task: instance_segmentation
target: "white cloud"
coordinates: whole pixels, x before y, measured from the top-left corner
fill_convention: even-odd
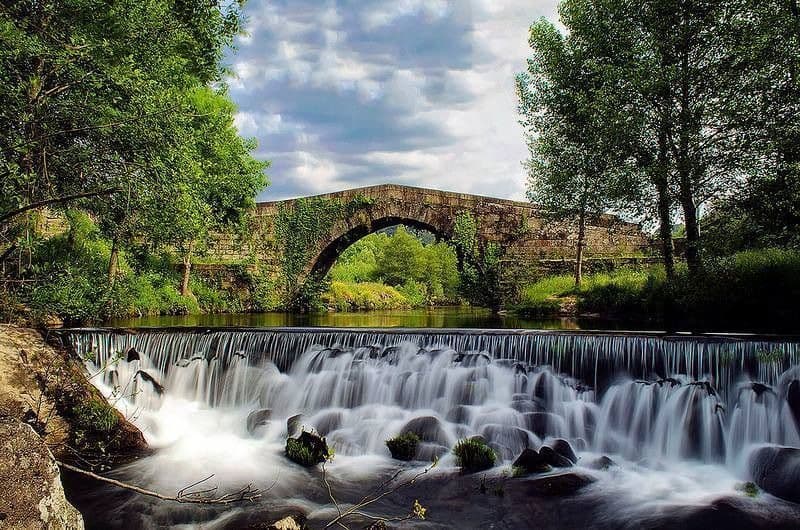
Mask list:
[[[526,68],[528,26],[542,15],[555,20],[557,0],[382,0],[360,8],[329,2],[315,8],[300,1],[251,1],[248,5],[251,37],[238,41],[242,52],[232,65],[237,77],[230,81],[233,97],[242,108],[235,121],[241,132],[259,137],[262,150],[275,160],[270,173],[273,184],[266,196],[272,199],[390,181],[429,187],[519,199],[524,199],[525,174],[520,163],[528,156],[522,131],[517,122],[514,74]],[[424,32],[429,24],[435,30]]]

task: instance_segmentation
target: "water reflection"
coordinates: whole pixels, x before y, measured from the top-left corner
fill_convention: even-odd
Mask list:
[[[301,326],[306,327],[431,328],[474,328],[579,330],[622,329],[647,329],[647,326],[634,326],[604,319],[565,318],[529,319],[510,314],[493,314],[489,309],[464,306],[405,310],[387,310],[363,312],[333,312],[306,314],[278,312],[243,314],[216,314],[161,316],[147,316],[139,318],[115,319],[106,323],[110,327],[161,327],[182,326],[235,327],[239,326],[254,327],[288,327]]]

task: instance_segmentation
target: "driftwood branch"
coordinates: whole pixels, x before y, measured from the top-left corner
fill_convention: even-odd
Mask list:
[[[325,476],[325,469],[323,464],[323,480],[328,490],[329,497],[336,507],[338,516],[327,523],[325,528],[336,526],[343,528],[349,528],[344,524],[344,520],[352,516],[360,516],[374,521],[387,522],[399,522],[416,518],[424,519],[426,509],[415,502],[411,512],[404,516],[390,517],[368,514],[363,509],[392,494],[413,484],[437,465],[439,461],[435,461],[428,466],[414,475],[409,479],[391,486],[404,470],[400,469],[351,507],[343,510],[332,493],[330,485]]]
[[[100,190],[53,198],[34,202],[27,205],[7,212],[0,215],[0,224],[4,223],[10,219],[27,211],[36,209],[55,204],[61,204],[70,202],[81,199],[106,195],[110,195],[121,190],[117,188],[110,188]]]
[[[166,495],[150,490],[142,488],[120,481],[99,475],[95,473],[58,461],[58,465],[63,468],[111,485],[141,494],[163,500],[184,503],[214,505],[224,505],[242,502],[252,502],[262,497],[262,490],[253,488],[251,483],[235,492],[216,496],[217,486],[200,490],[192,490],[196,487],[209,481],[215,475],[211,475],[181,489],[173,496]],[[267,491],[273,487],[274,483]]]

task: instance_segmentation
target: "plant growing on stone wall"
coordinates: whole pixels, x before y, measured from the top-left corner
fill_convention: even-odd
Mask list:
[[[500,260],[503,252],[496,243],[483,241],[479,238],[477,223],[473,216],[468,212],[461,212],[456,217],[454,223],[452,242],[458,254],[461,265],[461,286],[463,295],[473,304],[485,306],[495,309],[500,308]]]
[[[325,197],[311,197],[298,199],[290,206],[282,206],[278,213],[275,224],[275,233],[281,247],[281,281],[285,297],[284,303],[296,306],[298,302],[304,305],[314,305],[299,295],[304,293],[303,285],[297,285],[300,276],[313,257],[317,245],[328,236],[331,229],[336,222],[374,204],[374,199],[359,195],[346,202]]]

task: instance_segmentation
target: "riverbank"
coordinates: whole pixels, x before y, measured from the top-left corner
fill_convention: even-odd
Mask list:
[[[693,331],[794,333],[799,331],[796,316],[797,302],[800,298],[800,252],[772,249],[739,253],[726,257],[706,261],[703,272],[691,279],[685,265],[678,266],[675,279],[668,283],[662,267],[655,267],[645,270],[620,269],[612,272],[586,275],[580,289],[575,289],[574,280],[570,275],[552,276],[522,288],[519,302],[513,309],[521,315],[533,317],[568,316],[596,316],[622,322],[651,323],[657,327]]]
[[[37,330],[8,325],[0,325],[0,489],[3,493],[0,508],[4,522],[14,528],[83,528],[81,516],[65,499],[56,460],[78,463],[84,468],[104,470],[142,455],[147,451],[147,445],[141,432],[108,402],[87,379],[83,365],[65,350],[48,344]]]

